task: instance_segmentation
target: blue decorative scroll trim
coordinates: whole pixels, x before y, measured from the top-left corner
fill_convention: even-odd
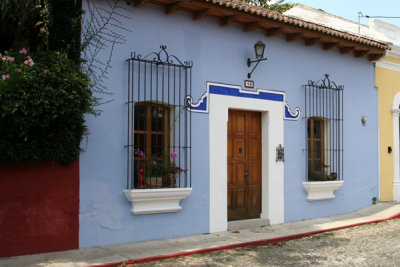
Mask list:
[[[284,103],[285,112],[284,113],[284,119],[291,120],[298,120],[300,116],[300,110],[298,107],[295,109],[295,113],[292,113],[289,106],[285,100],[285,93],[283,92],[260,89],[258,89],[255,91],[244,90],[239,86],[230,85],[214,83],[208,82],[206,91],[197,103],[193,103],[193,100],[191,96],[186,96],[186,104],[188,108],[191,112],[205,113],[209,113],[208,100],[210,94],[214,94],[230,96],[239,97],[259,99],[269,101],[273,101],[280,102]]]
[[[300,108],[296,107],[295,109],[295,113],[292,113],[288,104],[287,103],[286,101],[285,103],[285,110],[284,119],[289,120],[298,120],[300,116],[301,112],[300,113]]]

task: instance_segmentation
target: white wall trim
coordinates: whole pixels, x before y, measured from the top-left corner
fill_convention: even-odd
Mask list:
[[[392,115],[393,137],[393,200],[396,201],[400,201],[400,162],[399,133],[399,119],[400,111],[399,107],[400,103],[400,93],[397,93],[394,99],[392,109]]]
[[[395,71],[399,71],[400,73],[400,64],[397,64],[392,62],[384,61],[385,60],[376,62],[376,66],[387,69]]]
[[[131,212],[135,215],[148,214],[162,213],[173,212],[177,212],[183,208],[179,205],[180,201],[190,195],[192,188],[163,188],[161,189],[124,189],[123,191],[126,198],[131,202],[132,206]]]
[[[262,134],[262,201],[261,199],[262,211],[260,217],[270,220],[271,224],[284,223],[284,162],[276,162],[275,157],[276,148],[279,144],[284,145],[284,101],[272,101],[268,100],[216,94],[209,94],[209,106],[210,166],[210,232],[227,231],[227,139],[228,109],[238,109],[261,112],[262,116],[261,120]],[[220,86],[235,87],[228,85],[222,85]]]
[[[387,51],[386,55],[387,53],[387,57],[388,56],[395,58],[400,59],[400,47],[396,46],[393,46],[391,50]]]
[[[207,82],[207,87],[206,91],[202,96],[197,103],[193,103],[193,99],[191,96],[187,96],[185,100],[188,108],[191,112],[204,113],[209,113],[209,94],[215,94],[232,96],[244,98],[260,99],[270,101],[284,102],[284,119],[287,120],[295,121],[299,120],[301,113],[300,107],[296,107],[293,113],[288,103],[287,103],[285,99],[285,92],[270,90],[263,89],[249,90],[244,89],[240,86]]]
[[[332,193],[343,185],[343,181],[321,181],[317,182],[303,182],[303,187],[307,193],[307,200],[309,201],[326,200],[332,199],[336,196]]]

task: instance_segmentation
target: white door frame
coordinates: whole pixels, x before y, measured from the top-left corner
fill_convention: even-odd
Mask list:
[[[228,109],[237,109],[261,112],[262,149],[262,178],[261,199],[262,211],[260,217],[262,218],[269,219],[271,224],[278,224],[284,222],[284,166],[283,162],[276,162],[276,148],[280,145],[284,146],[284,112],[285,108],[284,93],[275,91],[266,90],[248,91],[242,90],[240,86],[227,85],[214,83],[207,83],[209,120],[210,156],[210,232],[227,231],[227,160],[227,133]],[[215,87],[210,89],[210,85]]]
[[[400,147],[399,140],[400,136],[399,127],[400,123],[399,119],[400,111],[399,105],[400,107],[400,92],[395,95],[393,102],[392,109],[392,115],[393,137],[393,175],[394,173],[393,182],[393,200],[396,201],[400,201]]]

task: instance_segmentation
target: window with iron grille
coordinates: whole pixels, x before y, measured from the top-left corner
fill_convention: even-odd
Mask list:
[[[161,51],[153,52],[144,57],[134,52],[128,60],[128,123],[127,148],[127,189],[191,187],[191,115],[185,104],[185,97],[191,94],[191,74],[192,62],[182,62],[176,57],[167,53],[165,46],[161,46]]]
[[[306,134],[306,150],[307,154],[306,161],[306,176],[308,181],[322,181],[343,180],[343,90],[343,86],[338,86],[333,82],[329,80],[329,75],[326,74],[324,79],[316,82],[310,81],[302,87],[305,89],[305,106]]]

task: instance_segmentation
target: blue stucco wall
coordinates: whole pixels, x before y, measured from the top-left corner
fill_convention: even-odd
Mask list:
[[[315,80],[320,79],[317,74],[322,72],[330,74],[330,78],[339,85],[344,85],[344,185],[334,193],[336,197],[331,200],[309,202],[305,200],[306,195],[300,183],[305,180],[305,153],[302,149],[305,145],[305,131],[306,123],[303,118],[296,122],[286,121],[285,126],[285,222],[348,213],[371,204],[373,196],[379,198],[379,182],[378,137],[377,90],[374,85],[374,69],[373,64],[365,59],[356,59],[351,55],[343,56],[334,51],[328,54],[317,46],[310,54],[303,68],[296,68],[297,75]],[[296,78],[292,86],[296,89],[287,93],[287,102],[297,105],[304,111],[304,90],[294,83],[306,84],[306,80],[301,81]],[[362,116],[366,116],[367,122],[366,126],[362,126],[361,121]],[[293,53],[304,53],[306,48],[301,48]],[[297,104],[300,99],[301,103]]]
[[[90,135],[81,145],[85,149],[80,158],[80,248],[176,237],[194,234],[207,233],[209,229],[209,136],[208,114],[193,113],[192,118],[192,194],[181,202],[182,210],[177,213],[133,216],[130,211],[131,205],[125,198],[122,191],[126,185],[126,162],[127,108],[125,104],[127,96],[127,59],[132,51],[144,54],[158,50],[161,44],[167,45],[169,52],[184,60],[194,61],[193,71],[192,96],[195,101],[206,91],[206,81],[243,85],[249,70],[246,64],[247,57],[253,57],[253,44],[260,39],[266,43],[266,56],[268,60],[259,64],[252,77],[257,88],[286,91],[286,100],[290,106],[304,108],[304,92],[300,86],[310,80],[319,80],[327,72],[336,83],[345,85],[344,102],[344,147],[345,151],[344,186],[336,192],[336,198],[332,200],[308,202],[303,188],[305,159],[304,149],[305,139],[305,123],[303,119],[296,121],[285,121],[285,197],[285,222],[345,213],[370,205],[372,196],[378,196],[377,92],[374,86],[374,73],[373,64],[365,59],[357,59],[350,55],[340,55],[337,50],[325,51],[319,46],[307,47],[300,41],[287,43],[283,37],[266,38],[263,31],[245,33],[239,24],[221,28],[216,19],[209,18],[196,22],[192,20],[192,14],[181,12],[166,17],[163,8],[147,5],[139,9],[127,6],[125,13],[131,20],[122,19],[124,26],[132,31],[125,34],[127,42],[116,47],[111,63],[113,67],[105,84],[113,94],[113,101],[101,106],[102,114],[98,117],[87,116]],[[367,127],[361,126],[361,116],[367,116]],[[101,60],[106,60],[109,54],[103,54]]]

